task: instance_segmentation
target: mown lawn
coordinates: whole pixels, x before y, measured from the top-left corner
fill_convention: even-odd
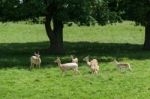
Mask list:
[[[133,22],[124,22],[111,25],[103,26],[94,26],[88,27],[84,26],[78,27],[75,24],[71,27],[65,26],[64,31],[64,36],[66,53],[62,55],[49,54],[45,49],[49,47],[48,39],[45,32],[44,25],[36,24],[11,23],[0,23],[0,99],[150,99],[150,51],[142,51],[142,45],[144,41],[144,27],[140,26],[135,26]],[[79,69],[81,73],[80,75],[73,75],[72,71],[67,72],[64,77],[61,74],[61,72],[57,65],[53,62],[57,56],[60,56],[63,63],[71,61],[70,56],[71,54],[76,55],[79,59]],[[99,60],[100,70],[101,68],[99,75],[92,75],[89,69],[85,63],[82,58],[88,55],[92,58],[96,58]],[[30,62],[30,57],[34,52],[36,50],[40,50],[41,55],[42,63],[41,69],[34,69],[31,71],[29,70]],[[133,70],[132,72],[128,71],[120,72],[112,62],[115,58],[122,62],[129,62]]]

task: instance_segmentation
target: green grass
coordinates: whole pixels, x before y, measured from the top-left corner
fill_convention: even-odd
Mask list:
[[[49,46],[48,39],[45,32],[43,25],[32,24],[14,23],[6,23],[4,24],[0,23],[0,99],[65,99],[150,99],[150,60],[150,51],[142,51],[142,45],[144,41],[144,27],[139,26],[135,26],[133,22],[126,22],[128,21],[111,25],[103,26],[97,26],[85,27],[87,26],[78,27],[74,25],[70,27],[65,26],[64,31],[64,38],[65,42],[64,45],[66,49],[66,54],[60,56],[63,62],[67,62],[71,61],[69,57],[72,54],[76,55],[79,59],[79,67],[81,74],[79,75],[73,75],[72,71],[68,71],[65,76],[62,76],[60,70],[57,65],[53,63],[53,62],[58,55],[52,55],[48,54],[45,50]],[[86,64],[81,59],[87,55],[90,55],[91,58],[97,58],[100,63],[100,74],[96,76],[91,74],[89,69]],[[30,72],[29,67],[30,63],[29,58],[33,53],[36,49],[40,50],[42,62],[42,69],[34,69]],[[115,65],[110,62],[116,57],[119,61],[127,62],[131,63],[133,70],[132,72],[128,71],[120,72],[117,70]]]

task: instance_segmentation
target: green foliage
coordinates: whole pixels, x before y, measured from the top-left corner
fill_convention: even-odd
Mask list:
[[[92,16],[96,19],[99,24],[104,25],[108,23],[114,23],[119,21],[120,23],[122,20],[121,16],[117,3],[119,3],[114,1],[116,0],[111,1],[113,0],[97,0],[97,1],[94,5],[93,3],[94,8],[93,10],[93,14]]]
[[[23,0],[23,2],[20,2],[20,0],[2,0],[0,3],[0,12],[1,16],[0,17],[0,21],[15,21],[28,19],[30,18],[34,20],[41,16],[45,16],[47,14],[52,12],[52,11],[49,12],[45,11],[50,7],[51,7],[51,10],[53,10],[53,17],[57,18],[65,23],[70,22],[74,22],[81,25],[88,25],[92,24],[96,22],[103,25],[109,23],[117,22],[120,18],[115,10],[109,9],[109,6],[107,0]]]
[[[20,2],[20,0],[1,0],[0,3],[0,12],[1,16],[0,17],[0,21],[15,21],[28,19],[30,18],[37,22],[38,18],[38,17],[43,16],[50,12],[46,12],[46,10],[50,5],[54,11],[54,15],[53,17],[57,18],[65,23],[70,22],[74,22],[80,25],[88,25],[93,24],[97,22],[99,24],[104,25],[108,23],[121,22],[122,18],[128,20],[133,20],[137,22],[138,23],[145,24],[145,17],[148,11],[150,11],[150,1],[148,0],[23,0],[23,2]]]
[[[37,2],[36,4],[37,1],[35,0],[29,0],[27,3],[25,2],[22,3],[20,0],[3,0],[1,1],[0,2],[0,9],[1,7],[0,12],[1,16],[0,17],[0,21],[13,21],[24,20],[30,18],[34,18],[38,17],[42,15],[43,6],[41,2],[42,1],[44,0],[38,0],[38,4]]]
[[[1,17],[0,15],[0,20],[5,21],[10,20],[14,18],[15,19],[19,17],[18,14],[19,14],[17,10],[18,10],[19,2],[19,0],[1,0],[0,3],[0,11]]]
[[[150,1],[148,0],[122,0],[121,4],[120,2],[121,9],[125,12],[122,17],[125,19],[137,21],[135,22],[140,23],[144,25],[146,21],[146,16],[147,14],[150,10]]]

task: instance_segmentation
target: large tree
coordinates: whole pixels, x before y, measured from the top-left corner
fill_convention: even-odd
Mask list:
[[[145,40],[144,44],[143,49],[148,50],[150,50],[150,0],[120,0],[120,8],[118,9],[122,9],[122,10],[124,13],[122,17],[125,19],[134,21],[138,24],[137,25],[141,24],[141,25],[145,26]]]
[[[68,22],[73,22],[79,25],[88,25],[96,23],[104,25],[111,22],[115,22],[120,19],[119,15],[115,11],[109,10],[108,0],[1,0],[0,3],[0,12],[1,16],[0,17],[0,21],[5,21],[3,22],[10,21],[14,21],[23,20],[31,18],[31,19],[35,20],[40,16],[45,16],[45,26],[46,32],[50,42],[50,51],[53,52],[62,52],[64,51],[63,44],[63,25]]]

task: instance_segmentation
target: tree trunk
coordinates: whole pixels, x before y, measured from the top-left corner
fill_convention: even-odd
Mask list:
[[[53,16],[47,15],[46,18],[45,23],[45,27],[47,35],[49,39],[50,45],[50,52],[53,53],[64,53],[63,40],[63,25],[62,21],[54,18],[51,17]],[[53,28],[52,30],[51,22],[53,22]]]
[[[143,49],[146,50],[150,50],[150,10],[147,14],[146,19],[145,32],[145,40]]]
[[[53,21],[53,32],[55,36],[54,44],[52,46],[53,49],[55,49],[55,51],[59,53],[63,53],[64,52],[63,41],[63,25],[62,21],[59,20],[54,18]]]
[[[57,10],[58,6],[58,5],[54,3],[48,4],[48,0],[45,0],[45,4],[47,5],[46,12],[45,23],[45,27],[47,35],[49,39],[50,44],[50,48],[49,52],[52,53],[64,53],[63,42],[63,24],[62,20],[61,20],[57,18],[56,18],[55,14],[56,15],[58,8]]]

